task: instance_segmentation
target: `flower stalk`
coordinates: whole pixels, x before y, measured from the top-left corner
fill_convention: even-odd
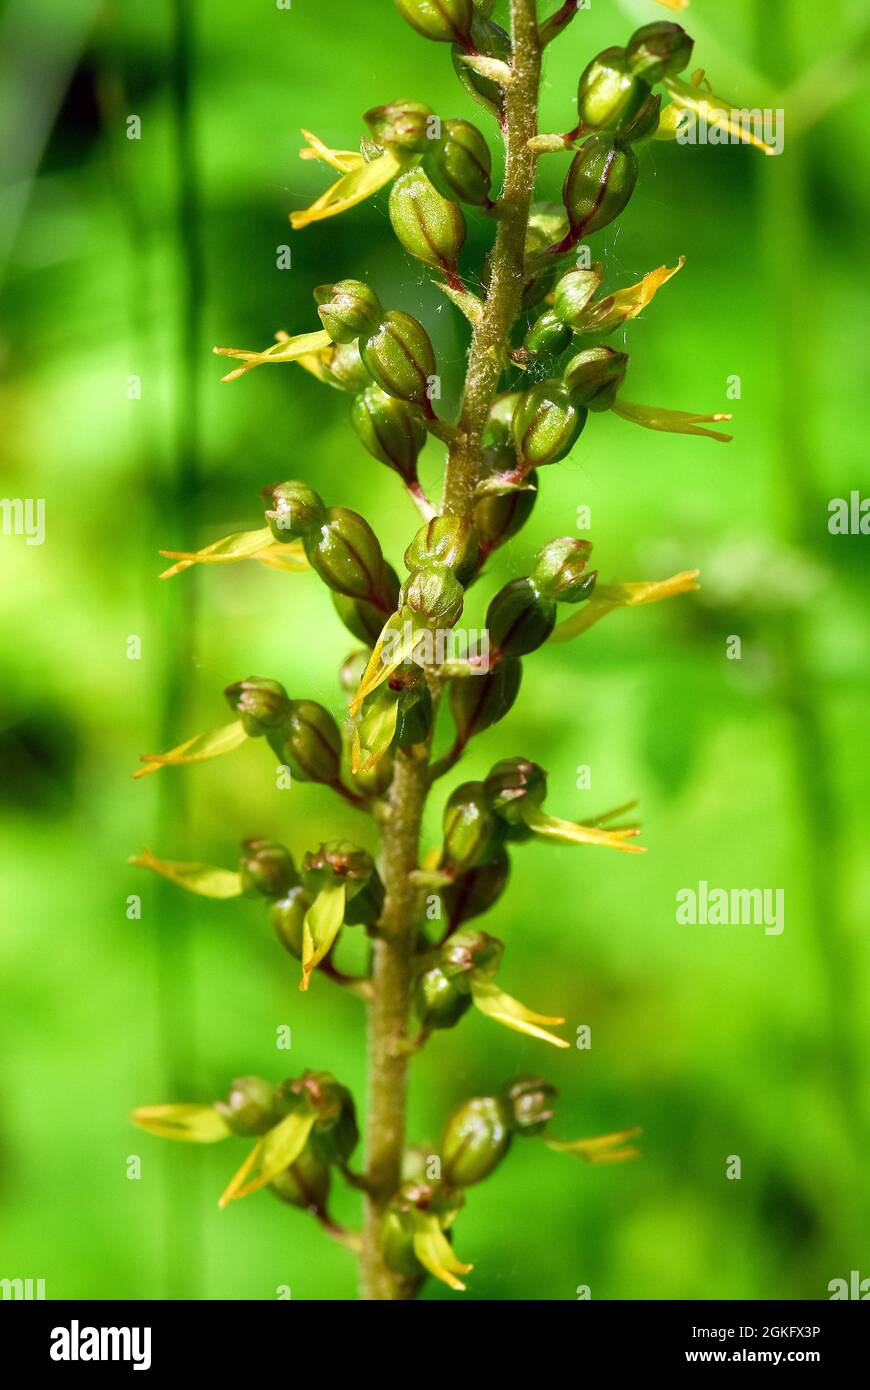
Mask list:
[[[504,186],[491,198],[491,152],[484,134],[465,119],[444,120],[415,100],[371,107],[360,151],[331,149],[307,131],[302,158],[329,166],[339,177],[308,209],[290,214],[294,230],[344,214],[389,185],[389,220],[402,250],[424,265],[471,326],[465,382],[456,422],[435,413],[437,360],[424,324],[382,302],[368,281],[347,278],[313,290],[321,328],[292,335],[281,329],[266,350],[215,348],[236,364],[223,381],[236,384],[262,365],[299,367],[348,399],[350,429],[369,460],[391,469],[424,519],[404,552],[405,578],[392,567],[369,520],[341,505],[328,505],[306,478],[271,484],[250,527],[195,549],[167,552],[166,579],[192,568],[253,561],[281,571],[287,584],[306,571],[328,591],[337,617],[358,643],[339,669],[347,717],[294,694],[270,676],[247,676],[224,690],[234,719],[142,757],[135,777],[195,775],[195,766],[258,740],[288,779],[327,786],[380,832],[380,856],[344,839],[309,848],[297,862],[280,839],[246,838],[236,870],[143,850],[131,862],[230,914],[257,898],[306,999],[337,987],[355,994],[368,1010],[368,1076],[364,1165],[350,1164],[360,1136],[352,1093],[329,1073],[314,1070],[276,1084],[261,1077],[237,1077],[224,1101],[189,1100],[140,1107],[132,1119],[153,1136],[197,1144],[248,1138],[247,1155],[229,1171],[220,1204],[223,1209],[265,1190],[311,1217],[358,1260],[363,1300],[402,1301],[415,1298],[430,1275],[459,1293],[473,1267],[454,1250],[453,1231],[467,1197],[507,1157],[514,1140],[541,1137],[545,1147],[595,1166],[636,1158],[632,1128],[577,1141],[548,1136],[557,1089],[541,1077],[520,1077],[459,1105],[447,1122],[439,1154],[426,1156],[406,1142],[406,1108],[410,1062],[473,1011],[540,1044],[567,1050],[562,1016],[535,1012],[496,981],[504,948],[498,937],[469,924],[495,908],[508,888],[513,856],[528,840],[616,853],[627,866],[646,852],[638,824],[621,822],[633,801],[583,824],[544,809],[548,774],[526,756],[502,759],[482,781],[460,781],[444,799],[440,846],[421,844],[427,799],[473,741],[509,714],[521,691],[525,665],[545,643],[578,639],[611,612],[685,595],[699,587],[694,569],[663,580],[600,583],[589,541],[562,535],[545,543],[529,568],[488,598],[484,646],[453,651],[468,588],[481,579],[487,556],[519,532],[532,513],[543,469],[568,457],[582,432],[605,410],[642,427],[726,442],[730,436],[702,425],[731,418],[627,403],[620,394],[630,357],[597,340],[632,322],[684,264],[662,265],[628,288],[605,287],[602,266],[574,263],[575,245],[623,214],[639,170],[632,145],[655,138],[661,123],[661,84],[674,105],[696,97],[675,77],[689,62],[693,41],[678,24],[652,23],[594,58],[579,75],[578,122],[565,137],[540,136],[537,127],[542,51],[568,27],[577,6],[565,3],[546,19],[537,0],[510,0],[511,34],[493,21],[491,0],[395,0],[400,16],[423,38],[449,47],[459,81],[496,122],[505,153]],[[491,218],[495,237],[483,273],[463,280],[464,202]],[[561,209],[533,202],[541,152],[570,155]],[[441,512],[422,493],[416,464],[429,435],[447,449]],[[348,1230],[329,1213],[330,1185],[339,1178],[362,1196],[362,1231]],[[360,978],[341,968],[342,935],[356,929],[370,939],[370,965]],[[481,280],[480,298],[464,287]]]

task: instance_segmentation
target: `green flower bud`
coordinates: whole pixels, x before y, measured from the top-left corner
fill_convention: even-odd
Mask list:
[[[474,573],[479,557],[479,545],[472,525],[469,521],[448,513],[434,517],[420,528],[405,552],[404,563],[411,572],[431,566],[444,566],[453,572],[461,585],[465,586]]]
[[[391,1208],[387,1213],[382,1224],[381,1239],[381,1250],[385,1264],[411,1288],[415,1288],[425,1277],[426,1271],[415,1257],[412,1234],[405,1226],[399,1213]]]
[[[524,340],[524,346],[527,352],[533,355],[545,354],[557,356],[568,347],[573,337],[572,330],[559,316],[554,310],[548,309],[543,312],[529,329]]]
[[[416,319],[402,311],[389,311],[373,334],[361,341],[360,350],[363,361],[374,379],[389,395],[418,404],[429,417],[433,414],[429,394],[430,381],[436,374],[436,362],[433,348],[425,329]]]
[[[379,920],[383,910],[385,895],[384,885],[377,871],[374,867],[371,877],[347,902],[344,917],[344,923],[349,926],[355,925],[374,926]]]
[[[539,648],[547,639],[555,626],[556,606],[552,600],[544,597],[529,578],[521,578],[509,582],[495,595],[488,608],[486,622],[492,646],[500,656],[523,656]]]
[[[537,498],[535,471],[526,477],[527,487],[502,494],[485,495],[474,500],[473,519],[482,553],[486,555],[503,544],[520,531],[532,512]],[[516,469],[516,457],[513,444],[485,446],[481,455],[483,479]]]
[[[302,870],[306,888],[310,892],[319,891],[325,880],[335,878],[346,882],[349,896],[352,891],[357,891],[369,881],[375,871],[374,861],[366,850],[347,841],[339,841],[321,845],[318,851],[307,851],[302,862]]]
[[[588,598],[594,588],[597,576],[597,571],[587,572],[586,568],[592,549],[591,543],[574,537],[562,537],[549,542],[538,554],[531,577],[536,586],[544,596],[557,602],[576,603]]]
[[[475,15],[484,18],[489,18],[494,10],[495,0],[473,0]]]
[[[593,136],[586,140],[577,152],[569,169],[563,188],[563,197],[572,233],[576,237],[601,229],[616,219],[626,206],[634,190],[637,177],[637,159],[629,144],[606,136]]]
[[[331,1183],[330,1168],[314,1152],[311,1143],[305,1147],[294,1163],[269,1184],[270,1189],[285,1203],[305,1210],[324,1211]]]
[[[373,860],[367,851],[346,841],[321,845],[319,851],[306,853],[301,865],[306,889],[313,898],[328,882],[343,882],[346,890],[346,903],[343,921],[348,925],[373,924],[379,918],[384,902],[384,889]]]
[[[370,652],[367,648],[352,651],[341,665],[339,669],[339,684],[343,693],[349,702],[352,700],[361,681],[368,663]]]
[[[494,813],[515,831],[519,830],[521,834],[511,838],[527,838],[529,832],[523,821],[523,810],[529,806],[540,806],[546,797],[547,785],[546,773],[540,766],[525,759],[517,757],[500,761],[493,766],[484,783],[485,794]]]
[[[415,154],[425,153],[431,146],[434,111],[421,102],[407,100],[394,102],[373,108],[365,113],[364,118],[376,143],[383,148]]]
[[[558,1088],[536,1076],[525,1076],[516,1079],[503,1089],[502,1096],[511,1114],[510,1127],[517,1134],[524,1137],[534,1137],[542,1132],[555,1112],[552,1103],[559,1094]]]
[[[287,543],[307,536],[319,529],[326,517],[326,509],[318,493],[304,483],[294,480],[265,488],[262,495],[271,504],[265,514],[273,535],[278,542]]]
[[[300,1078],[282,1083],[277,1092],[278,1103],[285,1105],[288,1113],[298,1106],[312,1107],[317,1116],[309,1143],[313,1155],[323,1163],[345,1163],[351,1156],[359,1140],[354,1101],[350,1091],[342,1085],[328,1072],[307,1070]]]
[[[417,408],[406,401],[390,396],[374,383],[354,398],[351,413],[351,423],[358,438],[371,455],[391,468],[408,484],[417,480],[417,460],[426,440],[426,431]]]
[[[451,932],[455,930],[464,923],[486,913],[501,896],[506,886],[510,870],[510,861],[506,851],[500,850],[491,861],[463,874],[443,890],[442,896]]]
[[[555,287],[553,309],[558,317],[573,328],[577,328],[582,325],[585,313],[601,283],[601,272],[595,268],[571,270],[562,275]]]
[[[335,343],[326,364],[328,372],[341,389],[355,393],[362,391],[371,383],[371,377],[360,356],[358,340],[347,343]]]
[[[302,957],[304,920],[313,898],[300,886],[292,888],[285,897],[272,904],[270,911],[270,921],[280,944],[299,961]]]
[[[495,398],[489,413],[485,433],[488,440],[497,448],[505,446],[512,447],[511,423],[517,405],[523,394],[521,391],[504,392]]]
[[[582,432],[586,421],[586,411],[575,403],[563,383],[551,379],[540,382],[523,393],[515,409],[512,421],[512,436],[518,459],[534,467],[557,462],[568,455]]]
[[[224,693],[230,707],[238,716],[248,736],[254,738],[264,736],[284,725],[291,713],[291,703],[282,684],[274,680],[253,676],[227,686]]]
[[[472,1005],[471,993],[461,991],[438,965],[422,973],[415,988],[414,1008],[422,1028],[426,1030],[439,1030],[454,1027]]]
[[[389,215],[394,232],[405,250],[431,268],[442,273],[452,284],[458,281],[456,262],[465,240],[466,228],[463,215],[457,204],[444,197],[433,185],[422,168],[417,167],[404,172],[393,184],[389,199]]]
[[[340,619],[352,634],[370,647],[374,646],[383,627],[385,610],[378,607],[364,600],[358,600],[333,592],[332,597],[333,605]],[[398,601],[398,584],[396,584],[395,594]]]
[[[660,94],[650,94],[631,122],[622,129],[620,138],[624,142],[632,144],[644,140],[650,139],[656,132],[660,123],[662,99]]]
[[[485,675],[463,676],[450,682],[450,702],[459,741],[463,743],[501,720],[511,709],[518,695],[522,674],[521,662],[515,657],[507,656],[500,660]]]
[[[507,1154],[512,1138],[510,1126],[511,1114],[509,1107],[501,1097],[473,1097],[458,1106],[448,1119],[442,1144],[442,1178],[449,1187],[469,1187],[487,1178]]]
[[[425,741],[431,731],[433,719],[433,706],[430,691],[424,679],[420,678],[411,686],[400,693],[398,703],[398,712],[395,737],[394,741],[397,747],[408,748]]]
[[[423,165],[430,180],[439,193],[451,201],[486,207],[491,206],[490,192],[492,169],[491,153],[484,136],[475,126],[465,120],[451,119],[443,122],[441,138],[433,143],[424,156]]]
[[[395,0],[397,8],[404,19],[419,33],[430,40],[457,43],[467,47],[470,40],[470,32],[473,14],[472,0]]]
[[[578,113],[581,124],[588,131],[621,131],[624,126],[631,123],[649,95],[649,85],[631,69],[624,48],[611,47],[598,54],[587,66],[580,78],[578,93]]]
[[[632,72],[650,84],[657,83],[667,76],[674,76],[686,68],[691,58],[694,42],[682,27],[674,23],[659,20],[643,26],[633,33],[626,48],[627,61]]]
[[[583,350],[571,358],[564,370],[563,382],[577,405],[592,411],[602,411],[612,408],[619,390],[623,383],[629,359],[627,354],[605,346],[600,346]]]
[[[292,776],[299,780],[335,785],[339,778],[341,751],[341,740],[338,726],[330,713],[318,703],[307,700],[291,701],[291,712],[288,721],[270,741],[270,745],[282,763],[290,768]]]
[[[464,597],[462,587],[452,570],[442,565],[428,567],[415,571],[402,586],[400,593],[400,608],[407,608],[426,624],[432,626],[453,627],[463,612]]]
[[[338,616],[352,634],[369,647],[374,647],[383,627],[385,614],[395,612],[398,606],[400,587],[397,575],[390,565],[384,562],[379,585],[379,601],[377,605],[363,599],[356,599],[332,591],[332,602]],[[359,682],[354,687],[354,693]]]
[[[392,752],[389,750],[369,768],[360,768],[355,773],[348,769],[346,776],[347,783],[360,795],[373,798],[382,797],[390,787],[394,772],[394,763]]]
[[[369,286],[359,280],[347,279],[333,284],[320,286],[313,291],[320,318],[327,333],[336,343],[346,344],[375,332],[385,313],[377,296]]]
[[[300,882],[292,857],[287,849],[280,843],[264,839],[248,839],[242,844],[243,851],[240,861],[240,873],[243,892],[250,897],[282,898]]]
[[[471,98],[500,120],[503,108],[503,90],[497,82],[476,72],[461,60],[462,48],[457,45],[452,50],[453,65],[457,76]],[[471,40],[474,50],[479,54],[509,63],[512,57],[512,46],[510,37],[504,29],[489,18],[482,8],[480,13],[475,14],[471,27]]]
[[[470,991],[470,976],[472,971],[482,970],[488,974],[496,972],[503,954],[503,943],[487,933],[476,929],[465,929],[455,933],[445,942],[440,951],[440,965],[446,976],[456,982],[457,987],[464,991]]]
[[[490,805],[482,782],[466,782],[456,788],[448,800],[443,815],[443,838],[442,867],[454,875],[485,863],[493,858],[500,849],[504,838],[504,827]]]
[[[257,1076],[247,1076],[233,1080],[226,1100],[217,1102],[215,1108],[222,1114],[233,1133],[242,1136],[263,1135],[278,1121],[275,1088],[271,1083]]]
[[[308,562],[328,587],[348,597],[359,599],[384,607],[388,585],[380,543],[369,524],[357,513],[341,506],[327,509],[326,519],[316,534],[307,535],[303,541]]]

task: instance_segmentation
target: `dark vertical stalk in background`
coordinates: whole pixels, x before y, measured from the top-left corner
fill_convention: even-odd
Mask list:
[[[192,81],[195,59],[193,0],[172,0],[169,34],[174,131],[176,287],[176,352],[172,361],[173,444],[171,465],[158,492],[158,520],[164,545],[189,545],[195,539],[199,465],[199,373],[203,268],[193,113]],[[173,1098],[196,1093],[196,1041],[193,1020],[193,917],[189,902],[180,901],[163,881],[158,901],[158,977],[162,1066],[169,1093]],[[195,641],[195,575],[193,584],[160,586],[160,638],[163,648],[160,747],[171,746],[190,724],[190,697]],[[203,1296],[199,1281],[201,1235],[196,1187],[199,1168],[195,1154],[184,1155],[185,1162],[166,1164],[167,1187],[165,1295],[177,1299]],[[188,795],[184,778],[160,778],[159,809],[160,842],[187,858]]]

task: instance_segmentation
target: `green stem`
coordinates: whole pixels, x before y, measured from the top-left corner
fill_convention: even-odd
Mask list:
[[[398,752],[389,800],[389,811],[382,825],[385,903],[374,953],[369,1028],[369,1090],[366,1181],[368,1185],[361,1262],[361,1296],[367,1300],[398,1300],[408,1296],[406,1287],[385,1265],[381,1251],[383,1222],[389,1203],[400,1184],[405,1135],[407,1072],[412,1051],[408,1038],[419,891],[409,877],[418,868],[420,831],[430,778],[428,757]],[[527,146],[536,131],[541,59],[536,0],[511,0],[514,78],[507,90],[505,129],[506,169],[488,295],[470,346],[464,394],[457,428],[448,435],[450,446],[445,479],[445,507],[458,515],[470,515],[479,470],[482,435],[506,360],[506,344],[520,309],[524,278],[525,241],[538,157]]]
[[[428,760],[400,751],[397,755],[389,802],[389,815],[383,829],[383,870],[385,898],[379,936],[375,942],[372,980],[373,996],[369,1014],[369,1092],[366,1181],[368,1185],[361,1265],[361,1297],[367,1300],[395,1300],[402,1296],[399,1284],[385,1265],[381,1252],[381,1232],[387,1205],[400,1184],[405,1132],[405,1108],[409,1053],[405,1045],[410,1008],[418,894],[409,877],[418,864],[420,832],[428,782]]]
[[[482,436],[506,361],[510,332],[520,311],[524,280],[525,241],[538,155],[527,146],[537,133],[537,114],[541,67],[541,48],[537,19],[537,0],[511,0],[513,47],[513,80],[506,90],[504,138],[506,159],[505,180],[499,206],[499,224],[491,261],[490,285],[481,317],[473,332],[463,397],[456,437],[449,451],[445,480],[444,509],[464,517],[471,514],[474,488],[479,477]]]

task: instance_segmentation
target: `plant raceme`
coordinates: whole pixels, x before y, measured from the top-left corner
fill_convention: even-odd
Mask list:
[[[356,644],[338,673],[346,708],[340,716],[271,677],[249,676],[225,689],[231,719],[162,753],[143,755],[136,777],[216,758],[258,739],[292,780],[328,786],[381,835],[381,854],[349,841],[310,842],[298,860],[272,838],[246,839],[236,868],[159,858],[147,849],[131,861],[204,898],[262,900],[278,944],[298,962],[303,992],[319,977],[359,997],[369,1009],[372,1059],[365,1171],[350,1167],[359,1139],[354,1098],[330,1073],[314,1070],[276,1085],[252,1075],[234,1080],[225,1101],[148,1106],[134,1111],[134,1121],[153,1134],[198,1144],[242,1136],[253,1143],[219,1201],[223,1208],[266,1187],[287,1205],[303,1209],[359,1257],[365,1299],[411,1299],[430,1274],[456,1290],[471,1267],[454,1254],[454,1231],[469,1189],[488,1179],[518,1139],[537,1137],[549,1148],[595,1164],[634,1158],[633,1129],[575,1142],[550,1137],[557,1088],[539,1077],[522,1077],[456,1106],[432,1152],[405,1142],[404,1103],[408,1067],[414,1052],[476,1010],[490,1020],[553,1047],[567,1048],[559,1017],[538,1014],[502,988],[502,941],[471,923],[496,909],[509,883],[512,853],[531,839],[639,854],[638,827],[623,820],[633,803],[581,823],[545,811],[547,773],[524,756],[498,761],[483,780],[461,780],[444,799],[441,843],[421,853],[422,812],[437,780],[453,770],[469,743],[508,715],[520,693],[525,661],[546,643],[575,639],[609,613],[691,592],[698,587],[694,569],[657,581],[601,582],[588,540],[559,536],[541,547],[530,565],[489,597],[481,644],[457,643],[457,625],[492,553],[521,531],[532,513],[545,468],[568,458],[590,418],[605,411],[650,429],[727,441],[729,435],[705,426],[731,417],[635,404],[622,394],[630,357],[604,340],[636,318],[685,264],[661,265],[627,287],[608,285],[602,264],[578,253],[581,243],[625,213],[637,183],[639,146],[672,138],[684,110],[732,129],[732,113],[698,73],[685,82],[694,42],[675,22],[653,22],[592,58],[578,74],[577,120],[565,134],[540,134],[536,122],[543,50],[566,30],[578,10],[568,3],[544,19],[535,0],[511,0],[512,34],[492,20],[492,0],[395,0],[398,13],[423,38],[449,47],[458,79],[505,141],[508,165],[504,189],[497,193],[488,138],[465,118],[443,118],[417,100],[390,100],[367,111],[359,150],[333,150],[308,131],[302,158],[327,164],[338,177],[306,210],[290,215],[297,230],[346,212],[387,185],[389,220],[401,247],[429,270],[472,327],[464,397],[455,422],[436,413],[438,366],[428,331],[414,316],[385,304],[369,282],[349,277],[313,290],[318,321],[262,350],[214,349],[236,363],[223,380],[236,381],[256,367],[293,363],[349,398],[349,426],[367,454],[396,473],[422,520],[395,569],[366,517],[323,499],[308,479],[290,479],[264,489],[262,513],[252,526],[194,550],[168,553],[167,579],[192,567],[254,561],[288,574],[314,571]],[[349,1232],[329,1215],[330,1188],[335,1174],[364,1194],[365,1230]],[[561,208],[533,200],[537,159],[569,151]],[[484,266],[464,272],[465,207],[491,218],[494,243]],[[417,461],[432,440],[447,451],[444,502],[436,506],[421,486]],[[369,967],[350,975],[336,961],[345,932],[365,933]]]

